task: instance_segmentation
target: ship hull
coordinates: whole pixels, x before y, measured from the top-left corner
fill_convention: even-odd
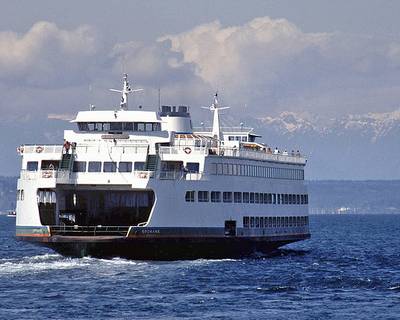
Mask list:
[[[32,237],[26,236],[18,237],[19,239],[32,242],[49,247],[59,253],[66,256],[77,257],[89,256],[101,258],[107,258],[120,257],[129,259],[146,260],[173,260],[196,259],[202,258],[207,259],[236,258],[250,257],[269,253],[284,245],[294,242],[304,240],[309,238],[310,234],[302,234],[300,235],[291,235],[267,237],[204,237],[200,238],[196,237],[190,238],[175,237],[161,238],[138,238],[107,236],[102,237],[100,236],[93,237],[89,236],[66,236]]]

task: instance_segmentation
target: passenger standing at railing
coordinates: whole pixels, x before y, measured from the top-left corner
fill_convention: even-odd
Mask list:
[[[69,154],[69,151],[71,146],[70,142],[65,139],[64,138],[63,149],[63,154]]]
[[[277,147],[276,147],[274,151],[274,154],[279,154],[279,151]]]

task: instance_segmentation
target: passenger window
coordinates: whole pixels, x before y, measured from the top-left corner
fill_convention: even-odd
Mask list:
[[[194,202],[195,200],[195,191],[186,191],[185,198],[186,202]]]
[[[228,203],[232,202],[232,192],[223,192],[223,202]]]
[[[110,123],[103,123],[103,131],[110,131]]]
[[[134,165],[134,170],[137,171],[143,171],[145,167],[145,162],[135,162]]]
[[[243,216],[243,227],[245,228],[249,228],[249,217],[245,216],[244,218]]]
[[[145,124],[143,123],[139,123],[137,124],[138,126],[138,131],[145,131]]]
[[[121,172],[132,172],[132,162],[119,162],[119,164],[118,171]]]
[[[189,172],[194,173],[198,173],[199,171],[199,163],[195,163],[189,162],[186,165],[186,167],[188,171]]]
[[[113,131],[122,131],[122,123],[120,122],[111,122],[110,125],[110,130]]]
[[[247,192],[243,192],[243,203],[249,203],[249,193]]]
[[[221,192],[217,191],[211,191],[211,202],[221,202]]]
[[[95,131],[103,131],[103,124],[101,123],[95,123]]]
[[[151,123],[146,123],[145,126],[146,126],[145,130],[148,131],[148,132],[153,130],[153,124]]]
[[[254,217],[251,217],[250,220],[250,227],[253,228],[255,227],[255,223],[254,219],[255,221]]]
[[[86,162],[84,161],[74,161],[73,166],[73,172],[86,172]]]
[[[254,194],[252,191],[250,194],[250,203],[254,203]]]
[[[101,172],[101,162],[95,161],[91,161],[90,163],[89,161],[88,168],[88,172]]]
[[[79,131],[89,131],[89,128],[88,123],[84,122],[80,122],[79,124],[78,122],[78,127]]]
[[[201,202],[208,202],[209,200],[209,192],[207,191],[198,191],[198,201]]]
[[[241,203],[242,201],[242,193],[240,192],[234,192],[234,202],[237,203]]]
[[[127,123],[123,123],[123,130],[126,131],[133,131],[133,123],[131,122],[125,122]]]
[[[116,172],[116,171],[117,165],[116,167],[116,162],[104,162],[103,171],[104,172]]]
[[[28,161],[27,164],[27,170],[30,171],[37,171],[38,169],[38,162],[36,161]]]

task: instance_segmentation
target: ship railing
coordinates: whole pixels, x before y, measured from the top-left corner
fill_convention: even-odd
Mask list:
[[[206,180],[207,176],[202,172],[188,172],[181,170],[173,170],[169,171],[159,171],[157,175],[157,178],[161,180]]]
[[[148,151],[148,144],[129,144],[119,145],[115,146],[115,145],[110,146],[104,145],[82,145],[78,144],[76,148],[76,153],[82,154],[83,153],[107,153],[130,154],[146,154]]]
[[[49,226],[51,235],[76,236],[127,236],[129,230],[129,226],[104,226],[100,225],[96,226],[86,226],[72,225],[74,226],[66,225],[62,225],[58,226]]]
[[[185,146],[170,146],[168,147],[164,146],[159,148],[159,153],[160,155],[169,154],[176,155],[180,154],[185,155],[193,154],[204,155],[208,154],[208,152],[209,148],[203,146],[197,147],[199,146],[192,146],[189,145]]]
[[[27,153],[54,153],[61,154],[63,146],[61,145],[48,145],[42,144],[40,145],[23,145],[17,148],[17,150],[20,154]]]
[[[237,157],[258,160],[262,160],[278,162],[292,163],[301,164],[306,164],[306,158],[300,155],[293,154],[295,155],[287,154],[289,155],[281,154],[276,154],[268,153],[264,151],[254,151],[235,148],[230,148],[224,147],[219,149],[219,156]]]
[[[137,170],[133,172],[135,177],[135,178],[144,179],[153,178],[155,175],[154,171],[143,171]]]
[[[55,170],[39,170],[35,171],[21,170],[20,175],[20,179],[23,180],[34,180],[42,178],[56,178],[57,176],[57,171]]]
[[[20,180],[27,180],[48,179],[55,178],[58,183],[68,183],[76,180],[78,175],[86,176],[85,175],[91,176],[93,173],[82,172],[78,173],[72,173],[67,170],[41,170],[35,171],[21,170],[20,175]],[[141,171],[137,170],[132,172],[133,176],[138,179],[144,179],[157,178],[161,180],[204,180],[206,177],[203,172],[186,172],[182,170],[172,171]],[[120,173],[116,172],[112,174],[118,175]],[[97,174],[101,176],[101,172]]]
[[[234,126],[230,127],[222,127],[220,128],[222,132],[226,133],[241,132],[245,132],[245,133],[253,131],[253,128],[251,127],[239,126]],[[205,127],[195,127],[194,126],[193,131],[197,133],[199,132],[202,133],[212,133],[212,127],[207,127],[203,126]]]

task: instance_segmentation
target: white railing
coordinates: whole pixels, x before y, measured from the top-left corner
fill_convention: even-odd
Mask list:
[[[95,173],[92,172],[71,172],[67,170],[39,170],[35,171],[21,170],[20,175],[20,180],[28,180],[47,179],[56,178],[58,183],[67,183],[70,181],[75,181],[78,177],[78,175],[82,177],[93,177],[94,173],[98,177],[102,177],[104,173],[100,172]],[[123,173],[124,175],[131,174],[134,178],[145,179],[153,178],[156,174],[152,171],[134,171],[131,173]],[[107,175],[111,174],[120,175],[119,171],[114,173],[106,173]]]
[[[210,148],[205,147],[185,146],[174,146],[170,147],[160,147],[159,149],[159,153],[160,155],[169,154],[176,154],[174,155],[183,154],[188,154],[186,155],[192,154],[207,155],[208,153],[208,149]]]
[[[162,159],[162,155],[186,155],[193,154],[204,155],[213,154],[221,156],[246,158],[248,159],[263,160],[290,163],[305,164],[306,160],[303,156],[299,155],[274,154],[268,153],[264,151],[254,151],[243,149],[234,148],[226,147],[214,148],[203,147],[181,146],[175,146],[171,147],[160,147],[159,152]]]
[[[220,148],[220,155],[234,157],[238,157],[259,160],[263,160],[281,162],[291,163],[304,164],[306,163],[306,159],[302,156],[298,155],[292,155],[274,154],[268,153],[264,151],[253,151],[241,149],[231,148],[225,148]]]
[[[62,150],[62,145],[23,145],[18,148],[18,152],[23,153],[57,153],[61,154]]]
[[[83,145],[77,144],[75,153],[112,153],[133,154],[148,153],[148,145],[123,145],[111,146],[103,145]],[[17,150],[20,154],[29,153],[36,153],[40,154],[43,153],[47,154],[50,153],[56,153],[61,154],[63,150],[63,145],[23,145],[17,148]]]
[[[80,154],[85,153],[108,153],[129,154],[146,154],[148,151],[148,145],[119,145],[115,146],[97,145],[77,145],[76,149],[76,153]]]
[[[220,129],[223,133],[246,132],[244,133],[253,131],[253,127],[245,127],[238,126],[236,127],[221,127]],[[213,128],[211,127],[194,127],[193,130],[194,132],[211,133]]]
[[[144,179],[153,178],[154,176],[154,171],[138,171],[138,170],[133,172],[135,177],[135,178]]]
[[[20,175],[20,179],[23,180],[34,180],[43,178],[44,179],[57,178],[60,174],[61,173],[56,170],[39,170],[35,171],[21,170]]]
[[[159,171],[157,175],[158,179],[163,180],[206,180],[206,175],[202,172],[195,172],[175,171]]]

